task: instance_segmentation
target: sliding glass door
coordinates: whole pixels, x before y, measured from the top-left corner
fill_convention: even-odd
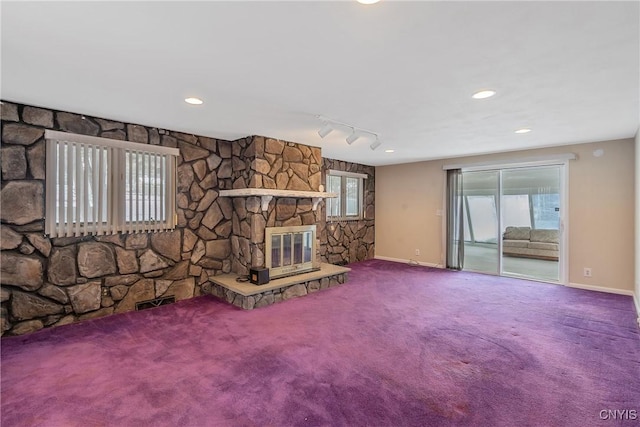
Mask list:
[[[502,175],[502,236],[503,274],[556,282],[559,281],[560,211],[560,166],[503,170]]]
[[[527,278],[551,282],[561,281],[560,269],[561,239],[562,165],[554,165],[477,171],[463,171],[463,183],[465,231],[465,270]]]
[[[479,272],[495,274],[500,273],[499,264],[500,253],[499,248],[499,223],[498,219],[499,207],[499,171],[477,171],[475,172],[463,172],[464,219],[465,243],[464,251],[465,255],[464,269]]]

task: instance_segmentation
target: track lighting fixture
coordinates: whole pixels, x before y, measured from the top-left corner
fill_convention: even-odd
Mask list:
[[[325,123],[322,128],[318,131],[319,136],[322,138],[326,137],[326,136],[334,130],[332,125],[328,122],[325,122]]]
[[[350,145],[358,139],[360,138],[360,135],[353,129],[352,133],[346,138],[346,142]]]
[[[338,129],[342,130],[345,129],[351,132],[345,139],[349,146],[362,137],[369,138],[374,138],[374,140],[369,147],[373,150],[379,147],[382,143],[379,139],[379,134],[341,122],[321,116],[315,116],[324,123],[318,132],[318,135],[322,138],[326,137],[331,131]]]

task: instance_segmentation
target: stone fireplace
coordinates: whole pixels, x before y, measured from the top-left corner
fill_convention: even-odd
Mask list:
[[[320,269],[320,264],[317,260],[316,251],[316,225],[308,225],[306,226],[268,227],[265,231],[265,267],[269,269],[269,275],[271,279],[294,275],[316,270]]]
[[[247,275],[250,268],[259,268],[266,267],[266,253],[265,229],[273,227],[318,226],[318,232],[325,227],[325,219],[321,203],[322,198],[334,196],[321,191],[322,171],[322,158],[320,148],[268,138],[253,136],[235,142],[233,157],[233,171],[224,190],[220,190],[220,198],[233,199],[232,227],[230,240],[231,272],[240,275]],[[314,242],[315,248],[319,247],[318,243]]]
[[[210,277],[212,294],[244,309],[253,309],[341,284],[346,281],[349,268],[319,262],[321,258],[320,242],[326,230],[326,220],[322,200],[338,195],[324,192],[322,184],[322,158],[320,148],[262,137],[254,136],[236,142],[233,155],[233,172],[225,189],[219,192],[220,199],[233,199],[232,224],[230,244],[231,272]],[[236,279],[248,276],[250,268],[265,268],[270,269],[270,282],[259,286]]]

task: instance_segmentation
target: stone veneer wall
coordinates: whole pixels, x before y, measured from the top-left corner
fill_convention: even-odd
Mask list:
[[[321,243],[320,248],[322,260],[329,263],[340,265],[374,258],[375,254],[375,168],[371,166],[324,158],[323,165],[322,181],[326,188],[326,171],[335,170],[365,174],[369,177],[364,180],[364,219],[356,221],[330,222],[323,223],[319,230]],[[322,216],[326,218],[324,206]]]
[[[178,300],[216,291],[208,283],[208,276],[232,271],[246,275],[250,266],[264,266],[264,227],[317,224],[320,258],[326,262],[340,264],[373,258],[373,211],[374,167],[323,159],[319,148],[261,137],[251,137],[232,142],[116,121],[2,101],[1,158],[2,188],[0,192],[0,277],[1,287],[0,334],[18,335],[47,327],[134,310],[137,302],[173,295]],[[44,234],[45,144],[43,136],[46,129],[181,148],[178,162],[177,227],[173,232],[127,234],[50,239]],[[324,204],[314,213],[311,199],[275,198],[265,212],[261,211],[260,198],[218,198],[220,189],[243,188],[266,188],[317,191],[327,168],[368,173],[371,179],[366,180],[366,220],[326,226]],[[309,293],[316,289],[316,282],[309,284]]]
[[[240,140],[233,158],[233,170],[232,185],[233,189],[252,188],[263,188],[289,190],[318,191],[322,178],[322,160],[320,148],[258,136]],[[325,220],[321,208],[314,212],[312,208],[311,198],[275,198],[270,202],[268,210],[262,211],[259,197],[234,197],[233,202],[234,207],[233,218],[233,230],[231,239],[232,271],[241,275],[247,275],[249,267],[265,267],[264,245],[265,227],[323,224]]]
[[[136,302],[172,295],[178,300],[201,294],[201,287],[212,274],[231,271],[231,241],[233,204],[229,198],[218,198],[218,190],[231,187],[237,143],[53,110],[2,102],[1,174],[2,180],[0,215],[1,223],[1,331],[15,336],[49,326],[62,325],[85,319],[134,310]],[[45,142],[43,136],[45,129],[50,129],[179,148],[177,209],[178,227],[172,232],[109,235],[51,239],[44,235]]]

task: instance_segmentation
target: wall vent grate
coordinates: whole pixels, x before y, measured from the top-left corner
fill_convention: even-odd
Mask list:
[[[167,297],[163,297],[145,301],[137,302],[136,305],[136,311],[138,311],[156,307],[173,303],[175,302],[175,296],[169,296]]]

